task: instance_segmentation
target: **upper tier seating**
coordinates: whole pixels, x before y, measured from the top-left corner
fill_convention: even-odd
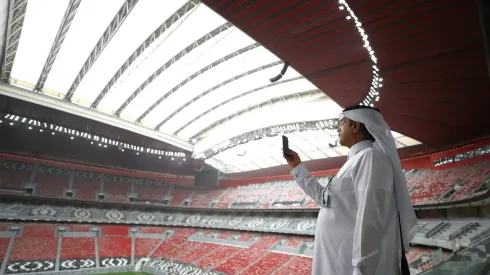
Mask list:
[[[152,180],[126,176],[113,175],[55,167],[4,160],[0,169],[0,194],[13,194],[20,195],[24,194],[22,188],[30,187],[33,196],[58,197],[66,197],[84,200],[104,200],[112,202],[129,203],[131,196],[135,199],[133,203],[141,203],[156,202],[176,207],[255,208],[314,208],[318,207],[297,185],[294,181],[290,180],[247,185],[238,187],[208,190],[194,189],[187,187],[171,186],[165,183]],[[484,161],[475,164],[441,170],[422,170],[405,172],[413,204],[419,204],[434,203],[464,199],[487,192],[490,181],[490,161]],[[327,178],[321,177],[319,182],[324,182]],[[98,196],[103,193],[103,197]]]

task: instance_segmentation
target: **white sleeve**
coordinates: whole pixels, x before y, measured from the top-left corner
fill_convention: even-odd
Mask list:
[[[354,172],[353,180],[354,184],[356,201],[358,206],[353,244],[352,263],[354,267],[354,275],[365,275],[374,274],[380,260],[382,240],[384,236],[385,221],[387,220],[388,210],[392,205],[393,175],[392,169],[390,163],[372,151],[368,151],[361,158]]]
[[[325,188],[317,180],[316,178],[312,176],[304,164],[300,163],[299,165],[294,168],[291,172],[300,188],[316,202],[320,206],[324,207],[326,205],[325,196],[324,198]]]

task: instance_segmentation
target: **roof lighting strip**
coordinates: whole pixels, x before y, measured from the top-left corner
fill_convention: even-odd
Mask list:
[[[368,36],[362,25],[362,24],[349,5],[346,0],[339,0],[339,10],[345,10],[350,14],[346,16],[346,20],[352,20],[364,42],[363,46],[367,51],[372,62],[373,74],[372,80],[368,94],[360,104],[373,107],[375,101],[379,101],[380,97],[379,91],[382,86],[382,81],[380,69],[378,64],[378,60],[372,47],[369,41]]]
[[[3,118],[9,121],[10,126],[14,126],[17,123],[21,123],[27,125],[29,131],[37,128],[40,132],[51,131],[51,135],[56,135],[57,133],[69,135],[70,139],[81,138],[88,140],[93,144],[106,148],[110,145],[117,147],[122,151],[129,150],[136,151],[138,155],[140,152],[160,156],[186,158],[186,152],[180,152],[154,149],[127,143],[100,136],[58,125],[24,117],[12,114],[6,114]],[[1,119],[0,123],[2,123]]]

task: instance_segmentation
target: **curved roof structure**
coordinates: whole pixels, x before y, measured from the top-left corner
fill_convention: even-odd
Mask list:
[[[486,1],[443,0],[409,1],[374,0],[370,1],[352,0],[261,1],[251,0],[203,0],[203,2],[295,68],[300,73],[342,106],[354,104],[364,100],[373,86],[375,71],[383,78],[378,101],[373,103],[382,110],[385,118],[394,130],[415,138],[426,144],[438,149],[446,148],[480,139],[490,135],[490,122],[484,114],[490,101],[489,63],[486,54],[490,56],[489,46],[484,44],[484,35],[488,36],[488,21],[489,16],[484,8]],[[373,54],[379,70],[373,70]],[[468,123],[474,123],[479,127],[471,127]]]
[[[1,74],[4,83],[0,88],[1,93],[100,121],[145,135],[194,152],[194,156],[206,158],[208,163],[224,172],[241,172],[283,164],[280,155],[278,134],[290,133],[292,146],[299,149],[304,159],[316,159],[346,155],[335,143],[334,126],[302,128],[298,126],[308,123],[318,125],[323,121],[336,118],[341,109],[337,103],[375,104],[380,98],[380,89],[383,85],[383,74],[375,48],[355,8],[345,1],[336,2],[324,1],[279,1],[283,12],[271,18],[269,1],[245,1],[223,2],[206,1],[213,9],[196,0],[115,0],[111,1],[77,0],[43,1],[12,0],[4,17],[6,30],[0,37],[4,41]],[[339,39],[320,42],[322,27],[316,19],[319,15],[329,19],[328,31]],[[421,143],[396,133],[400,148]],[[281,58],[293,65],[276,81],[269,81],[286,66]],[[280,32],[279,22],[296,26],[289,33]],[[328,71],[317,70],[327,56],[330,60]],[[315,7],[333,8],[326,14],[320,15],[321,8],[314,12]],[[302,12],[292,20],[287,14],[293,10]],[[338,97],[339,93],[352,94],[349,100]],[[306,28],[311,28],[309,37],[302,35]],[[324,57],[311,60],[314,53]],[[217,14],[214,10],[225,15],[231,22]],[[252,32],[256,41],[245,33]],[[258,18],[250,19],[249,14],[255,14]]]

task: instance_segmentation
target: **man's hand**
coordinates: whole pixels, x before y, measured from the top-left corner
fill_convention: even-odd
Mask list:
[[[301,160],[298,154],[295,152],[291,150],[289,150],[289,153],[285,156],[284,157],[287,161],[287,162],[292,169],[293,169],[301,163]]]

